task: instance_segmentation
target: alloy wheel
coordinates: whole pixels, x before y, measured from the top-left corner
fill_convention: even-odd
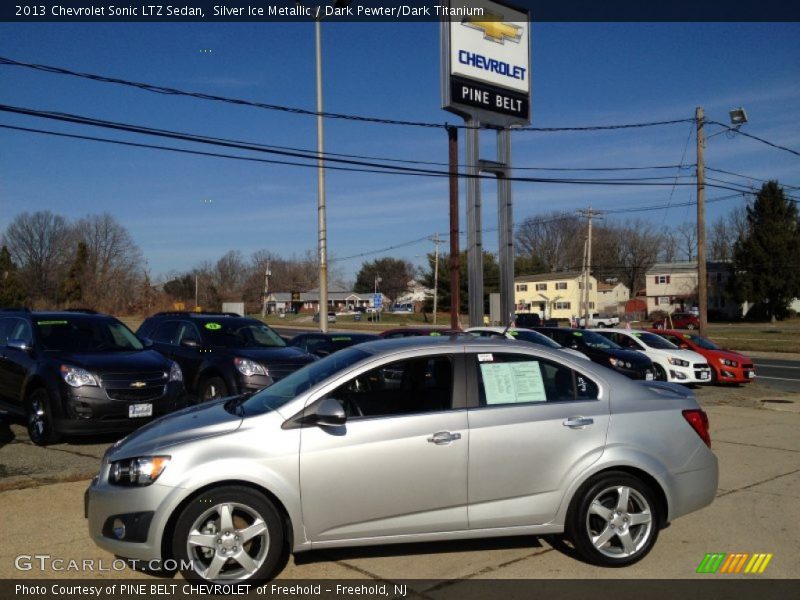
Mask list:
[[[628,486],[620,485],[603,489],[591,500],[586,516],[586,529],[593,545],[598,552],[610,558],[628,558],[634,556],[645,547],[653,530],[653,514],[647,499],[637,490]]]

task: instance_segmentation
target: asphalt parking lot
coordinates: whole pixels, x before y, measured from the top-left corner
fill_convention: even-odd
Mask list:
[[[800,419],[800,394],[784,392],[761,380],[748,387],[724,388],[701,388],[696,391],[711,420],[713,448],[720,461],[721,480],[717,500],[708,508],[675,521],[661,536],[650,557],[627,569],[602,569],[582,563],[571,555],[570,548],[557,540],[529,537],[313,552],[290,559],[281,579],[351,578],[444,581],[478,578],[501,579],[556,578],[691,578],[707,552],[773,553],[774,557],[761,577],[792,578],[800,577]],[[88,537],[82,511],[82,494],[110,440],[74,441],[46,448],[32,446],[20,425],[11,424],[12,439],[0,447],[0,497],[4,543],[0,551],[0,578],[44,578],[85,577],[87,573],[32,569],[24,572],[15,567],[15,558],[21,555],[45,554],[66,559],[93,559],[110,564],[114,557],[96,548]],[[102,578],[151,578],[143,573],[110,570],[87,575]]]

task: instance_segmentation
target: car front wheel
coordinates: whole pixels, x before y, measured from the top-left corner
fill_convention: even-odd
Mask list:
[[[188,579],[214,582],[225,581],[262,581],[273,577],[281,567],[286,556],[285,537],[282,521],[273,504],[263,495],[252,489],[239,486],[226,486],[204,492],[184,509],[177,520],[172,545],[173,555],[181,566],[183,575]]]
[[[26,405],[26,422],[29,437],[34,444],[42,446],[54,443],[60,439],[60,435],[55,431],[53,423],[50,398],[48,392],[44,389],[39,388],[30,395]]]
[[[621,472],[611,472],[589,481],[579,491],[573,501],[568,515],[567,532],[577,551],[586,561],[599,566],[620,567],[632,564],[646,556],[655,544],[659,531],[659,509],[652,490],[638,478]]]
[[[228,396],[229,394],[227,387],[223,379],[219,377],[211,377],[202,381],[199,391],[199,401],[204,402]]]

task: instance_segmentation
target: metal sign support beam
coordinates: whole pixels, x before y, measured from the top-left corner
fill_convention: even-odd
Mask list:
[[[484,312],[483,249],[482,241],[480,180],[476,176],[483,172],[494,174],[497,179],[497,212],[499,235],[500,306],[503,323],[514,313],[514,263],[513,240],[513,211],[510,178],[511,153],[510,132],[507,128],[497,129],[497,161],[479,160],[479,136],[478,121],[468,119],[466,159],[468,179],[467,184],[468,286],[469,308],[469,325],[473,327],[482,325]]]

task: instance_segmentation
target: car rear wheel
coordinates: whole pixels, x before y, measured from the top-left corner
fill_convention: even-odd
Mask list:
[[[659,509],[652,490],[638,478],[622,472],[610,472],[587,482],[578,492],[572,502],[567,519],[567,532],[577,551],[586,561],[599,566],[620,567],[632,564],[646,556],[655,544],[659,531]]]
[[[239,486],[226,486],[204,492],[184,509],[177,520],[172,543],[173,556],[182,564],[192,566],[181,572],[188,580],[223,581],[262,581],[273,577],[282,565],[282,560],[287,556],[284,529],[280,515],[268,499],[253,489]]]
[[[199,401],[204,402],[224,397],[229,395],[229,392],[223,379],[219,377],[211,377],[202,381],[199,390]]]
[[[41,388],[34,391],[30,396],[26,404],[26,422],[29,437],[34,444],[42,446],[54,443],[60,439],[60,435],[55,431],[53,423],[50,398],[48,393],[45,389]]]

